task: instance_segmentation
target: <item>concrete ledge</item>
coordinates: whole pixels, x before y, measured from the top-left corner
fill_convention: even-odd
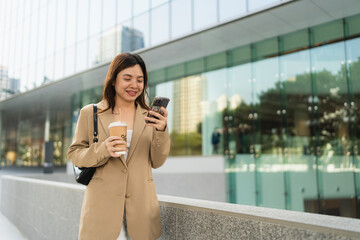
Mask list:
[[[280,239],[339,239],[343,240],[350,239],[360,239],[360,220],[354,219],[290,211],[240,205],[160,195],[159,196],[161,211],[163,234],[161,239]],[[30,239],[77,239],[78,228],[81,206],[85,187],[80,185],[56,182],[12,176],[2,176],[1,211]]]

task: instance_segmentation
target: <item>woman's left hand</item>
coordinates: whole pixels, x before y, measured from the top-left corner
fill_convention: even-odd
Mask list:
[[[166,129],[167,123],[167,118],[168,114],[167,110],[163,107],[161,107],[161,111],[165,114],[161,115],[161,114],[150,110],[149,113],[152,115],[160,119],[158,119],[151,117],[145,117],[145,120],[149,120],[150,121],[154,123],[146,123],[147,126],[150,126],[156,128],[156,130],[160,131],[164,131]]]

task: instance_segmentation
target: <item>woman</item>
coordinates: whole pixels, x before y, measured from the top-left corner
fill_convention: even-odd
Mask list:
[[[98,125],[99,139],[98,143],[93,143],[93,110],[92,105],[88,105],[81,109],[73,141],[68,151],[68,157],[77,167],[97,167],[96,171],[92,179],[86,188],[82,207],[79,234],[79,239],[101,239],[110,240],[121,239],[125,234],[130,239],[138,240],[157,239],[161,234],[160,211],[151,168],[157,168],[163,165],[168,155],[170,148],[170,140],[167,127],[167,110],[162,107],[163,115],[151,111],[149,112],[160,119],[146,117],[149,109],[145,102],[147,95],[147,83],[148,79],[146,67],[140,56],[136,54],[122,53],[115,57],[110,66],[104,85],[102,101],[97,104],[98,110]],[[124,144],[120,137],[110,137],[108,127],[110,123],[119,120],[127,123],[128,131],[127,147],[116,148],[115,145]],[[114,153],[125,150],[128,152],[124,156]],[[144,123],[147,119],[154,123]]]

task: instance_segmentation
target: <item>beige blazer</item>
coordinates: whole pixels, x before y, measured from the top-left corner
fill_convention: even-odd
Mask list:
[[[93,144],[93,105],[88,105],[81,109],[74,137],[67,154],[69,159],[78,167],[97,167],[96,171],[85,192],[81,213],[79,236],[79,240],[115,240],[120,233],[125,207],[126,213],[127,229],[131,238],[135,240],[153,240],[161,236],[161,226],[159,206],[152,173],[152,168],[157,168],[163,165],[167,158],[170,148],[170,140],[168,130],[162,132],[145,125],[144,118],[148,111],[137,106],[131,143],[128,155],[127,162],[122,158],[114,158],[109,155],[104,142],[109,136],[108,125],[114,120],[110,109],[98,115],[98,122],[99,142]],[[101,101],[98,105],[98,111],[107,108],[107,102]]]

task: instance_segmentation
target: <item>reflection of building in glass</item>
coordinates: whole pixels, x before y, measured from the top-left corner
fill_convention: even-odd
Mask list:
[[[8,71],[6,67],[2,66],[0,66],[0,97],[0,101],[6,98],[10,95],[9,90],[9,84],[10,84],[8,75]]]
[[[207,8],[202,7],[199,1],[147,1],[151,7],[141,12],[135,11],[138,0],[127,1],[133,3],[128,9],[118,1],[84,1],[91,3],[82,5],[83,1],[70,1],[54,0],[41,4],[37,1],[23,1],[27,4],[17,4],[13,1],[0,1],[4,16],[0,16],[0,36],[0,65],[7,66],[0,69],[1,96],[10,96],[6,90],[16,91],[17,80],[9,73],[20,73],[21,90],[33,90],[13,97],[8,101],[0,101],[1,142],[0,165],[32,166],[42,164],[44,136],[49,135],[49,140],[54,142],[54,165],[66,165],[66,154],[77,120],[79,109],[87,104],[98,102],[102,97],[102,81],[105,77],[112,57],[122,51],[135,51],[143,57],[148,66],[150,98],[167,95],[171,98],[168,121],[171,132],[171,155],[192,157],[213,155],[211,137],[214,129],[219,129],[221,140],[219,146],[226,162],[227,201],[242,204],[352,216],[357,215],[354,206],[360,209],[359,199],[360,179],[359,171],[360,101],[360,1],[341,1],[336,0],[316,1],[245,1],[207,1]],[[334,209],[325,209],[329,199],[347,200]],[[51,80],[52,82],[35,89],[30,89]],[[49,131],[45,134],[45,123],[49,123]],[[340,210],[345,204],[350,209]],[[105,11],[110,7],[115,11]],[[129,13],[126,17],[120,13]]]
[[[139,49],[144,47],[143,35],[139,30],[134,29],[127,26],[117,25],[108,30],[99,38],[98,45],[98,57],[97,62],[100,63],[110,61],[120,52],[127,52],[132,50],[130,49]]]
[[[173,121],[173,130],[179,133],[196,132],[198,125],[201,121],[201,111],[202,89],[203,81],[205,81],[205,77],[197,76],[190,77],[184,78],[174,82],[174,87],[173,94],[174,92],[173,107],[174,114]]]
[[[9,85],[10,85],[9,87],[9,91],[10,89],[11,93],[15,93],[19,92],[20,84],[20,80],[15,78],[10,78]]]

